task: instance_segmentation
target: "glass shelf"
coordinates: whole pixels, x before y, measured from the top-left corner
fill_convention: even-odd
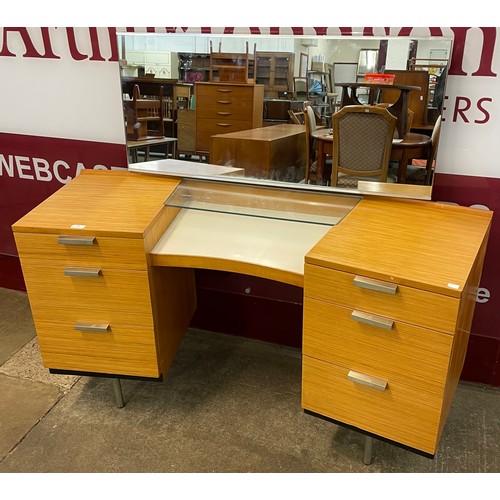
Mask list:
[[[362,198],[361,196],[318,192],[311,192],[282,188],[231,183],[219,183],[215,181],[184,179],[164,203],[167,206],[181,208],[265,218],[332,226],[338,224]]]

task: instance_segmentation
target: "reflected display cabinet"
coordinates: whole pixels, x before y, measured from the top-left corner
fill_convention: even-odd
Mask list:
[[[256,68],[255,77],[256,83],[264,85],[265,98],[278,98],[280,93],[293,91],[294,53],[266,52],[256,52]]]

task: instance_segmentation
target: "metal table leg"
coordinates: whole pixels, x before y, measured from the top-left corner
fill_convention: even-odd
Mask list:
[[[364,451],[363,462],[365,465],[369,465],[372,463],[373,455],[373,448],[374,438],[369,436],[366,436],[365,441]]]
[[[120,379],[118,378],[114,378],[113,381],[113,389],[117,406],[121,408],[125,406],[121,384]]]

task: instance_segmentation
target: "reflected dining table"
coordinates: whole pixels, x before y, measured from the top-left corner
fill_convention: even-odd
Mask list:
[[[391,157],[391,161],[397,161],[399,165],[397,176],[397,183],[404,183],[406,178],[408,164],[411,159],[427,159],[431,144],[431,137],[425,134],[413,133],[409,132],[401,139],[394,139],[392,144]],[[320,180],[329,182],[331,179],[324,179],[325,166],[327,156],[333,156],[333,136],[331,129],[321,128],[311,133],[316,142],[317,164],[317,176]]]

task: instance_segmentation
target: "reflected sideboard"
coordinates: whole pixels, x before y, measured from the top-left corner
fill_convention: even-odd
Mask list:
[[[492,212],[432,202],[371,196],[361,197],[339,223],[313,234],[310,245],[297,246],[298,266],[277,270],[278,263],[254,259],[250,264],[233,256],[203,255],[203,248],[191,250],[194,255],[173,255],[169,239],[182,238],[182,225],[194,217],[179,217],[190,210],[166,205],[165,200],[183,180],[122,171],[85,171],[13,225],[13,228],[44,364],[52,372],[157,379],[166,375],[196,307],[194,267],[216,269],[262,276],[304,286],[302,406],[306,411],[431,456],[435,454],[464,361],[492,216]],[[255,224],[266,224],[262,218],[231,215],[255,220]],[[224,224],[214,224],[213,231],[224,231]],[[253,230],[247,223],[233,226]],[[292,239],[297,231],[286,231]],[[257,236],[255,254],[260,250]]]

